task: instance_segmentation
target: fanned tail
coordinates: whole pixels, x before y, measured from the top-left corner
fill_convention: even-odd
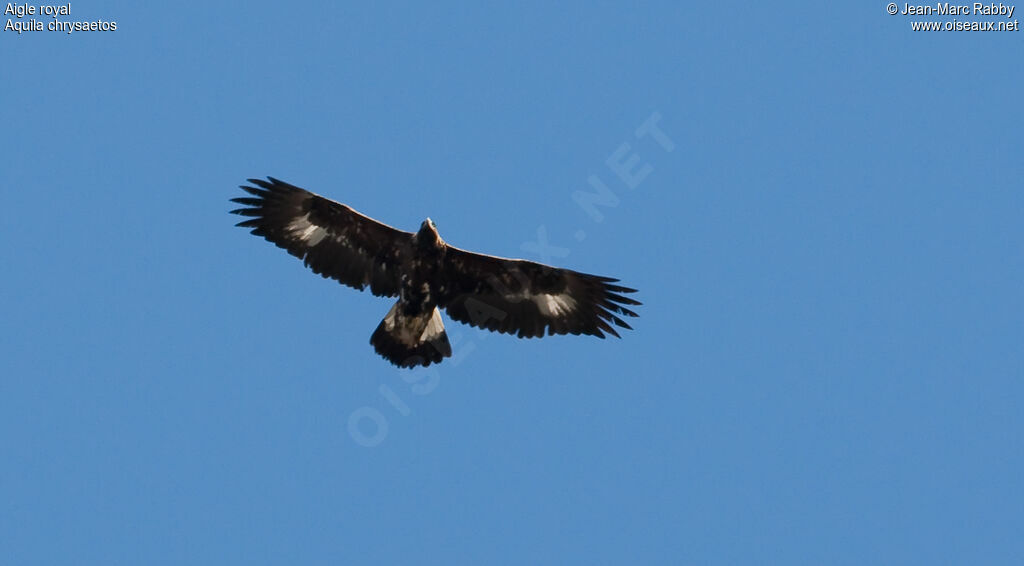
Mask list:
[[[427,366],[441,361],[452,354],[451,348],[440,313],[436,308],[428,312],[412,316],[404,315],[400,302],[394,305],[381,322],[369,340],[376,352],[396,366],[412,368],[418,365]]]

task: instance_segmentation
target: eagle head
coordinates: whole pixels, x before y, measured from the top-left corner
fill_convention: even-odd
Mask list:
[[[426,247],[439,247],[444,243],[440,236],[433,221],[428,217],[421,225],[420,229],[414,237],[418,245]]]

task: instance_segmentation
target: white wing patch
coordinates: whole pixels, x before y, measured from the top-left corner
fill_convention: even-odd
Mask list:
[[[557,317],[565,315],[571,312],[576,305],[576,301],[568,294],[563,293],[559,294],[541,294],[533,296],[532,299],[542,314],[551,317]]]
[[[303,241],[309,246],[316,246],[327,234],[326,230],[310,222],[308,212],[306,215],[296,218],[289,223],[287,227],[291,235]]]

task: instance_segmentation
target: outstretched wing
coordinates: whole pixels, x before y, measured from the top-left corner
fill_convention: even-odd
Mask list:
[[[269,181],[248,179],[254,186],[239,187],[254,196],[230,199],[247,207],[230,211],[235,214],[252,217],[236,225],[253,229],[251,233],[264,238],[299,258],[316,273],[360,290],[369,284],[372,294],[380,296],[394,296],[398,294],[396,267],[403,249],[408,249],[412,234],[391,227],[355,212],[351,208],[268,176]]]
[[[623,306],[642,304],[623,295],[636,290],[614,284],[617,279],[586,274],[523,260],[508,259],[469,252],[448,246],[444,262],[445,288],[442,294],[442,304],[452,319],[490,330],[527,337],[561,334],[586,334],[604,338],[604,332],[619,337],[612,324],[628,329],[632,328],[617,315],[636,317],[636,313]]]

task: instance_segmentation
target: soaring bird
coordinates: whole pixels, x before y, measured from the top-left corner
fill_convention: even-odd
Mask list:
[[[619,315],[634,318],[638,315],[624,306],[642,304],[624,295],[636,290],[615,284],[618,279],[587,274],[519,259],[509,259],[466,251],[447,244],[439,235],[434,223],[427,217],[416,233],[402,231],[362,215],[349,207],[269,176],[267,181],[252,178],[239,187],[251,195],[230,200],[245,206],[230,212],[251,218],[237,223],[298,258],[316,273],[362,291],[367,285],[374,296],[399,297],[369,339],[376,352],[400,368],[440,362],[452,352],[439,309],[444,308],[452,319],[480,328],[529,338],[560,334],[582,334],[604,338],[606,333],[620,337],[612,325],[632,329]]]

